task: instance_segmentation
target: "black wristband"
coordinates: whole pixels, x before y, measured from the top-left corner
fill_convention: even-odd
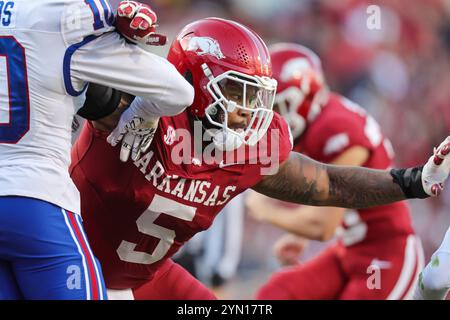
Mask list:
[[[86,100],[82,108],[78,110],[77,114],[85,119],[95,121],[107,116],[111,114],[116,110],[120,103],[121,97],[121,92],[115,89],[100,85],[96,84],[90,83],[88,89],[86,93]]]
[[[430,196],[424,191],[422,183],[422,172],[423,166],[419,167],[403,169],[393,169],[389,172],[393,178],[394,183],[398,184],[401,188],[407,199],[418,198],[422,199]]]

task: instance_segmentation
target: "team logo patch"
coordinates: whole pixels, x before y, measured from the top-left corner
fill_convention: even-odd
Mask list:
[[[171,126],[169,126],[167,130],[167,132],[164,136],[164,140],[166,144],[170,146],[171,144],[172,146],[175,141],[176,135],[176,133],[173,127]]]
[[[224,59],[225,57],[222,52],[219,44],[216,40],[209,37],[192,37],[189,41],[187,51],[191,51],[195,53],[200,56],[205,55],[211,55],[219,59]]]

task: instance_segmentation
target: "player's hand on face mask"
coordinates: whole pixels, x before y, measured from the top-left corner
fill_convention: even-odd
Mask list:
[[[438,147],[434,149],[434,154],[430,157],[428,161],[425,165],[422,171],[422,182],[423,188],[426,193],[431,196],[438,196],[442,191],[444,187],[444,183],[448,177],[450,173],[450,135]]]
[[[116,22],[116,27],[119,32],[130,41],[139,45],[145,49],[148,45],[165,45],[167,41],[167,37],[156,33],[157,21],[157,15],[148,5],[135,1],[120,1],[118,8]]]
[[[131,153],[131,158],[134,162],[139,158],[141,154],[146,152],[150,146],[159,122],[159,118],[149,119],[145,120],[141,117],[136,115],[132,110],[128,109],[122,115],[117,126],[107,138],[107,142],[113,146],[113,147],[117,145],[121,142],[120,160],[124,162],[128,161]]]

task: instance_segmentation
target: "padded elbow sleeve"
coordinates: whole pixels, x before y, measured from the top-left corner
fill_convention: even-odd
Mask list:
[[[86,100],[82,108],[79,109],[77,113],[80,116],[88,120],[98,120],[107,116],[111,114],[116,110],[120,103],[121,99],[121,91],[104,86],[96,84],[90,83],[86,95]]]

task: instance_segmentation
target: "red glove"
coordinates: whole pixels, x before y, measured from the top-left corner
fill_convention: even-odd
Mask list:
[[[156,34],[155,29],[156,28],[157,16],[155,12],[147,5],[136,1],[122,1],[119,3],[116,22],[116,28],[126,38],[136,44],[151,45],[165,45],[167,41],[167,37],[160,34]]]

